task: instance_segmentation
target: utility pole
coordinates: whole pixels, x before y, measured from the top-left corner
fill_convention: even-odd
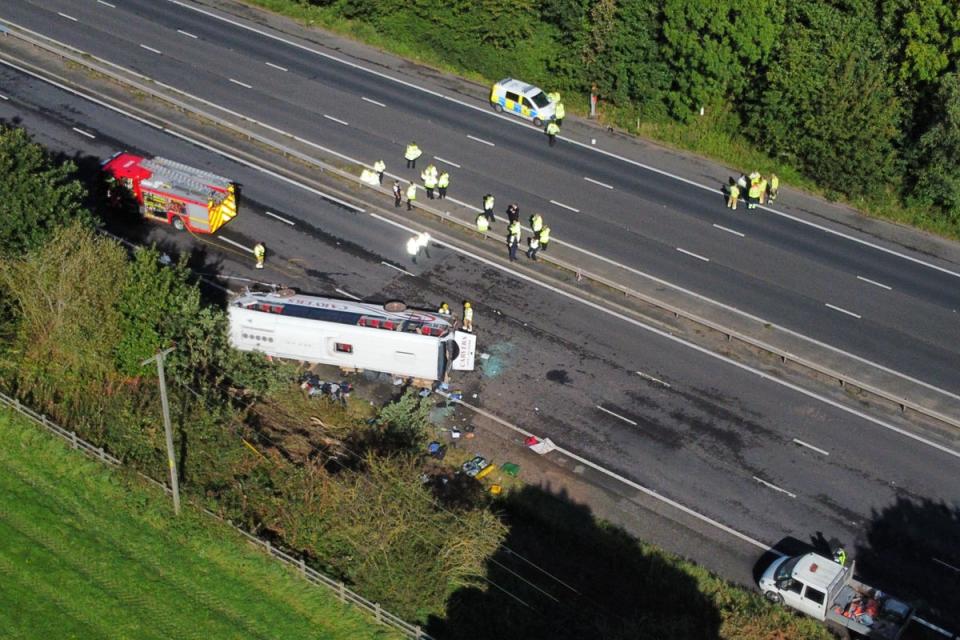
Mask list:
[[[156,359],[160,388],[160,392],[169,468],[175,515],[180,515],[180,501],[177,472],[169,410],[165,379],[164,358],[176,348],[172,347],[158,352],[156,355],[142,362],[142,367]]]

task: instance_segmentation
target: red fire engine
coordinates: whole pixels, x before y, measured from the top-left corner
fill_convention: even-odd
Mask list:
[[[148,159],[125,152],[119,152],[101,164],[107,173],[111,191],[121,185],[127,188],[138,204],[140,212],[146,217],[171,224],[178,230],[186,229],[196,233],[212,233],[237,215],[236,187],[231,181],[215,174],[162,158]]]

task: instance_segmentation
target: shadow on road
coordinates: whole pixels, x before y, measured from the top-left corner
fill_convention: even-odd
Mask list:
[[[710,640],[719,637],[720,617],[713,603],[700,592],[694,578],[667,563],[661,557],[644,552],[637,542],[619,528],[597,524],[586,507],[572,503],[563,493],[557,495],[528,486],[497,503],[510,529],[507,539],[488,564],[486,591],[468,587],[453,594],[448,603],[447,619],[431,619],[426,630],[436,638],[468,638],[475,640],[514,638],[602,638],[606,640],[625,640],[677,638]]]
[[[918,606],[920,615],[955,631],[960,628],[960,508],[929,500],[915,500],[900,498],[895,503],[881,511],[875,511],[864,540],[858,543],[856,551],[857,573],[867,582],[909,601]]]

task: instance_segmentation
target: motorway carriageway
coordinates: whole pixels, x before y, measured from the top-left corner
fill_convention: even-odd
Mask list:
[[[3,68],[0,119],[18,119],[46,145],[98,159],[120,148],[163,155],[233,177],[243,183],[248,210],[224,230],[222,237],[236,244],[212,251],[242,265],[254,238],[264,239],[276,256],[268,273],[309,291],[371,299],[403,298],[415,305],[434,306],[437,300],[477,299],[482,348],[498,361],[500,373],[477,373],[461,381],[469,393],[477,393],[483,406],[522,428],[547,437],[636,484],[657,490],[662,495],[759,541],[774,542],[783,536],[808,537],[815,531],[827,531],[853,549],[873,516],[906,495],[954,504],[960,492],[957,455],[904,438],[828,404],[824,404],[664,338],[630,329],[623,320],[590,308],[570,314],[570,300],[517,277],[495,264],[437,246],[418,266],[405,261],[402,248],[409,231],[356,219],[361,215],[315,197],[304,198],[303,191]],[[738,566],[725,566],[709,542],[697,554],[702,538],[674,539],[653,540],[682,551],[729,576],[744,578],[742,548]],[[737,546],[726,535],[717,530],[717,546]]]
[[[548,151],[540,131],[488,111],[485,105],[450,99],[395,80],[391,71],[366,72],[353,63],[341,63],[192,10],[190,3],[132,0],[108,4],[93,1],[36,3],[14,0],[1,12],[3,17],[217,103],[368,162],[384,156],[390,169],[399,173],[404,144],[414,138],[437,163],[452,167],[452,195],[473,204],[488,190],[497,196],[499,210],[510,200],[520,201],[524,217],[533,210],[543,211],[558,241],[574,239],[578,245],[869,359],[953,393],[960,389],[960,333],[956,315],[960,302],[957,273],[907,249],[867,246],[860,234],[837,235],[767,210],[755,215],[727,212],[714,185],[699,186],[637,167],[627,158],[611,156],[569,141]]]

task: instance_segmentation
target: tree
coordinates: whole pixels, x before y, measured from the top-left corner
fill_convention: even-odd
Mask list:
[[[667,97],[672,111],[678,118],[687,119],[701,107],[725,98],[739,99],[744,90],[766,65],[770,54],[777,43],[784,25],[784,6],[782,0],[665,0],[663,4],[662,34],[664,58],[672,68],[675,83]]]
[[[748,107],[748,135],[773,155],[790,157],[807,174],[824,186],[851,195],[861,195],[878,191],[894,173],[894,142],[898,139],[901,112],[884,58],[883,41],[873,23],[859,15],[848,14],[829,5],[811,1],[794,3],[787,28],[791,36],[783,45],[766,75],[767,83],[756,103]]]
[[[92,224],[92,215],[81,206],[86,193],[82,184],[75,179],[76,167],[72,162],[54,163],[42,147],[32,142],[21,128],[0,128],[0,255],[20,255],[39,246],[58,228],[75,220],[87,225]]]
[[[9,382],[23,394],[46,406],[62,400],[66,413],[95,405],[111,377],[113,360],[111,351],[120,337],[119,320],[115,308],[118,292],[116,277],[125,272],[127,259],[122,247],[77,222],[55,231],[47,243],[19,258],[0,261],[0,280],[17,310],[16,334],[7,356],[15,360],[8,370]]]
[[[128,375],[136,375],[145,373],[141,363],[162,348],[179,339],[198,315],[201,305],[199,289],[192,281],[185,255],[177,265],[165,266],[160,263],[161,253],[154,248],[139,248],[123,279],[117,279],[122,283],[117,308],[120,314],[122,336],[115,348],[118,370]]]
[[[934,104],[936,119],[920,137],[910,156],[910,171],[913,183],[910,193],[911,199],[920,204],[939,207],[955,221],[960,221],[960,166],[957,161],[960,156],[960,73],[952,73],[943,77]]]
[[[952,0],[926,0],[920,3],[909,0],[885,0],[882,11],[884,28],[891,43],[895,49],[895,58],[898,64],[898,77],[909,86],[921,83],[937,83],[944,73],[957,70],[960,57],[960,6]]]

